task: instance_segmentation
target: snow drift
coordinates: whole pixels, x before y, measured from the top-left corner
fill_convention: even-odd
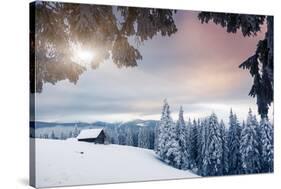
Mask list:
[[[41,187],[64,186],[68,185],[95,184],[140,181],[187,178],[199,177],[189,171],[179,170],[168,165],[159,160],[153,151],[151,150],[128,146],[95,144],[83,142],[79,142],[75,139],[63,140],[31,139],[36,141],[36,186]]]

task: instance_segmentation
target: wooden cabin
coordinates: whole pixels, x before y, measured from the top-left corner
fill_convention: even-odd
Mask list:
[[[81,130],[80,134],[77,136],[77,140],[79,141],[90,142],[100,144],[104,144],[105,142],[105,134],[103,128],[98,128],[100,129],[87,129]]]

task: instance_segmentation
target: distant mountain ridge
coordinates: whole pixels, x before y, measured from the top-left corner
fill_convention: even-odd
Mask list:
[[[70,138],[77,135],[80,131],[84,129],[103,128],[107,131],[108,135],[109,134],[115,131],[113,130],[117,130],[122,133],[123,133],[129,129],[130,130],[136,135],[141,127],[145,127],[149,130],[153,131],[156,126],[157,126],[159,121],[153,120],[144,120],[136,119],[138,120],[134,120],[125,122],[120,122],[110,123],[101,121],[97,121],[92,123],[80,122],[70,122],[66,123],[54,122],[30,121],[30,137],[41,138],[58,138],[63,139]]]
[[[120,127],[135,126],[140,127],[145,126],[152,127],[156,126],[159,121],[155,120],[147,120],[135,119],[137,120],[133,120],[124,122],[116,122],[112,123],[100,121],[92,122],[94,123],[80,122],[67,122],[63,123],[59,122],[52,122],[34,121],[30,121],[30,127],[33,128],[39,129],[40,128],[48,128],[60,126],[67,127],[72,127],[77,126],[78,128],[89,127],[117,127],[115,126]]]

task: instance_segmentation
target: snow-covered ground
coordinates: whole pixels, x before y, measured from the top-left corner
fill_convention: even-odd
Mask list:
[[[95,184],[121,182],[142,181],[167,179],[190,178],[198,176],[188,171],[179,170],[167,165],[158,159],[157,158],[152,150],[143,149],[135,147],[116,145],[109,145],[95,144],[83,142],[79,142],[75,139],[61,140],[35,139],[30,140],[36,140],[36,187],[43,187],[59,186],[72,185]]]

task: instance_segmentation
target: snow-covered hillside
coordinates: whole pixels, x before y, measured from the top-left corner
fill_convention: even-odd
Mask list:
[[[152,150],[143,149],[135,147],[116,145],[109,145],[95,144],[83,142],[79,142],[75,139],[61,140],[35,139],[30,140],[36,140],[36,187],[42,187],[61,186],[70,185],[95,184],[121,182],[139,181],[184,178],[198,177],[198,176],[188,171],[179,170],[164,163],[157,158]]]

